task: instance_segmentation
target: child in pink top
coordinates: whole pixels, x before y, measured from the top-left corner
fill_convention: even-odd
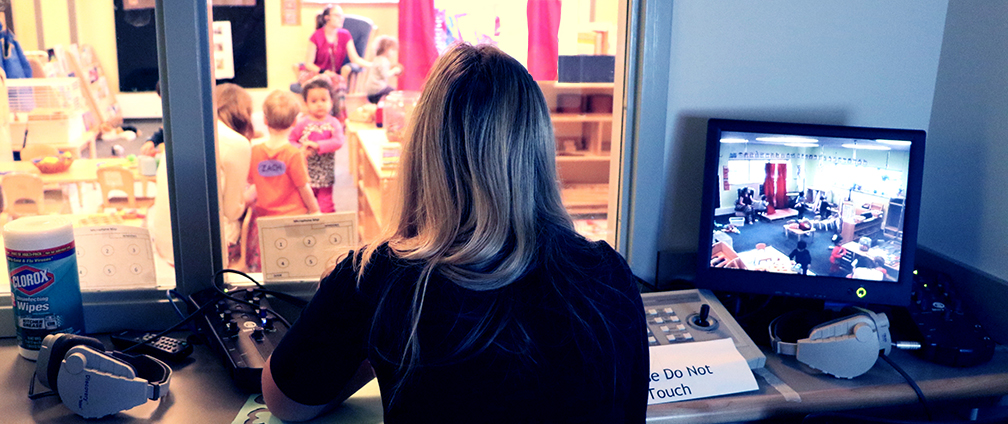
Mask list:
[[[343,126],[336,118],[330,115],[333,103],[333,88],[328,77],[315,77],[304,84],[302,94],[307,106],[307,113],[293,128],[289,137],[290,142],[305,149],[311,187],[323,213],[334,212],[332,193],[335,176],[334,152],[343,146],[345,140]]]

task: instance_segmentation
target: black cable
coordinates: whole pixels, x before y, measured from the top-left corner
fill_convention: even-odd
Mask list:
[[[254,282],[259,286],[262,287],[259,283],[243,272],[229,269],[225,269],[215,272],[211,286],[219,295],[236,302],[244,304],[256,309],[267,312],[290,328],[292,326],[291,323],[279,314],[268,308],[261,308],[258,304],[232,296],[227,292],[216,284],[217,279],[225,273],[235,273],[244,276]]]
[[[137,342],[133,345],[119,351],[125,353],[139,346],[156,340],[172,331],[173,331],[184,325],[202,313],[209,306],[215,304],[218,299],[212,299],[200,306],[193,312],[184,318],[179,322],[145,340]]]
[[[919,387],[913,379],[887,355],[880,355],[880,357],[898,372],[907,382],[915,392],[922,405],[928,421],[932,421],[933,419],[928,401]]]
[[[174,295],[178,293],[171,289],[165,291],[166,296],[169,303],[177,313],[181,319],[185,319],[185,315],[178,307],[174,301]]]
[[[50,390],[46,392],[38,393],[34,393],[34,389],[35,383],[37,376],[37,371],[33,373],[29,388],[28,397],[31,400],[39,399],[41,398],[58,395],[54,390]]]
[[[304,308],[308,303],[308,302],[295,296],[285,293],[268,289],[260,283],[247,274],[241,271],[230,269],[223,269],[214,274],[214,284],[216,285],[217,278],[226,273],[233,273],[244,277],[256,285],[258,288],[253,290],[272,296],[277,299],[283,301],[300,308]]]

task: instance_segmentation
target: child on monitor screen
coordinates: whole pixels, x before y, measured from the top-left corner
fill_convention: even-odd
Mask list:
[[[333,186],[335,182],[335,152],[345,144],[344,129],[340,121],[331,115],[334,89],[329,78],[316,77],[304,83],[302,95],[307,106],[307,114],[301,118],[291,130],[288,139],[293,144],[304,149],[310,180],[311,188],[323,213],[334,212],[333,195]]]
[[[277,90],[268,96],[263,105],[264,116],[270,135],[264,142],[253,145],[251,153],[251,165],[248,177],[249,187],[245,197],[255,205],[248,213],[254,213],[247,236],[246,265],[251,272],[260,271],[257,218],[261,216],[294,215],[313,213],[318,213],[320,209],[309,183],[309,176],[305,158],[302,152],[288,141],[288,136],[301,108],[301,102],[294,94]]]
[[[808,268],[811,261],[811,254],[807,249],[806,251],[807,243],[803,240],[798,241],[796,249],[792,250],[788,256],[792,260],[796,263],[801,266],[801,274],[807,275]]]

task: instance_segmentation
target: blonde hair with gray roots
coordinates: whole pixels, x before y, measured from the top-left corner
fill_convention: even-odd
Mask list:
[[[387,225],[379,239],[367,246],[360,257],[358,280],[376,250],[385,243],[396,257],[423,263],[424,267],[415,286],[409,336],[403,358],[406,368],[418,357],[416,333],[428,280],[436,273],[466,289],[484,291],[504,287],[520,278],[536,264],[537,236],[545,226],[573,230],[571,219],[561,201],[555,161],[556,146],[548,107],[539,86],[521,64],[495,47],[460,44],[443,54],[434,65],[413,114],[401,155],[397,176],[399,203],[394,205]]]

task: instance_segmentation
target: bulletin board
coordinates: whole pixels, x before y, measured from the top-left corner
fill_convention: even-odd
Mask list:
[[[265,0],[214,0],[211,14],[215,22],[230,21],[233,73],[225,73],[229,78],[218,77],[217,83],[231,82],[246,88],[263,88],[267,86],[267,76],[265,30]],[[115,18],[116,43],[119,78],[119,92],[140,92],[153,91],[158,78],[157,41],[154,20],[154,10],[141,4],[135,8],[127,9],[123,7],[123,0],[115,0]],[[215,57],[214,64],[217,73],[223,69],[217,69],[218,64]]]

